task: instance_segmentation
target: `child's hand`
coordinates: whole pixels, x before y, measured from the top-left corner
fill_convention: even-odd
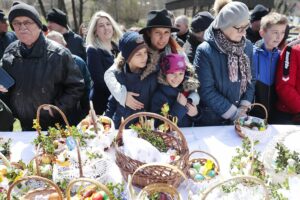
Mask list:
[[[125,105],[134,110],[138,110],[144,108],[144,104],[138,101],[133,97],[135,96],[139,96],[139,94],[138,93],[128,92],[127,93]]]
[[[188,116],[193,117],[197,115],[198,113],[197,106],[193,105],[194,104],[187,103],[186,107],[188,110],[187,115],[190,115]]]
[[[7,92],[8,91],[4,86],[0,85],[0,92]]]
[[[186,106],[187,102],[187,98],[181,93],[179,93],[177,97],[177,102],[183,106]]]

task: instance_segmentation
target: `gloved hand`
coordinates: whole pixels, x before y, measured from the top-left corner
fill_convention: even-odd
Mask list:
[[[233,121],[239,118],[240,117],[246,116],[247,114],[246,113],[247,109],[243,106],[242,106],[238,108],[237,109],[235,113],[235,114],[229,119]]]

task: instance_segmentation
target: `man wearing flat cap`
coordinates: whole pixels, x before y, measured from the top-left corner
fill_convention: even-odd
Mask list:
[[[193,17],[191,24],[191,32],[186,42],[183,47],[188,58],[191,64],[192,63],[193,63],[195,55],[196,50],[198,45],[202,43],[204,40],[204,32],[210,25],[214,19],[214,18],[209,12],[205,11],[201,12],[200,12]]]
[[[259,33],[260,27],[260,22],[262,18],[263,17],[269,13],[269,9],[264,6],[260,4],[257,4],[254,8],[252,12],[251,11],[250,20],[250,25],[246,32],[246,38],[250,40],[253,44],[257,42],[257,41],[261,39],[261,37]]]
[[[46,39],[42,32],[42,24],[38,12],[34,7],[24,3],[18,3],[11,7],[8,17],[10,26],[15,32],[18,40],[14,42],[5,50],[0,66],[4,68],[15,81],[15,84],[10,88],[4,88],[0,85],[0,92],[5,92],[4,99],[6,103],[11,109],[15,117],[20,120],[23,130],[31,130],[33,121],[36,117],[36,112],[38,107],[43,104],[52,104],[58,107],[68,115],[83,94],[84,86],[83,78],[78,68],[76,67],[72,57],[70,51],[55,43]],[[41,123],[43,128],[46,128],[59,120],[54,111],[49,108],[45,108],[41,113]]]
[[[64,38],[67,43],[67,47],[72,53],[72,54],[76,55],[80,57],[85,61],[86,61],[86,51],[84,45],[83,39],[77,34],[70,30],[67,24],[67,15],[61,10],[57,8],[54,8],[50,10],[50,11],[47,15],[47,20],[48,24],[47,24],[49,31],[53,30],[63,34]]]
[[[8,32],[8,28],[7,17],[5,15],[3,10],[0,10],[0,59],[2,58],[4,51],[9,44],[16,40],[16,37],[14,33],[12,32]]]

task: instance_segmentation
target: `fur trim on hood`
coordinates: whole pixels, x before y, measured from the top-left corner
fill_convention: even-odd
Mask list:
[[[158,71],[158,67],[157,65],[159,57],[159,53],[150,49],[148,49],[149,55],[148,59],[147,64],[142,73],[140,79],[141,77],[141,80],[145,79],[148,76],[153,73]],[[120,52],[119,54],[115,60],[114,63],[114,65],[116,65],[118,70],[122,71],[125,64],[125,60],[123,56],[122,56]]]
[[[183,91],[195,91],[200,87],[200,83],[198,79],[197,75],[194,68],[191,64],[187,64],[187,68],[186,70],[184,79],[180,87],[182,87]],[[163,74],[161,70],[160,71],[158,75],[158,83],[169,86],[169,85],[166,80],[166,76]]]

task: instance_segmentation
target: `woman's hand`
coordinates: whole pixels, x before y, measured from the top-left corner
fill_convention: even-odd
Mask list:
[[[140,95],[138,93],[128,92],[127,93],[125,105],[134,110],[138,110],[144,108],[144,104],[138,101],[133,97],[136,97]]]
[[[187,104],[187,98],[181,93],[179,93],[177,97],[177,102],[183,106],[186,106]]]
[[[8,92],[8,91],[4,86],[0,85],[0,92],[4,92],[2,93]]]
[[[191,117],[193,117],[197,115],[198,113],[197,106],[196,106],[192,104],[188,103],[187,102],[186,107],[188,110],[187,115]]]

